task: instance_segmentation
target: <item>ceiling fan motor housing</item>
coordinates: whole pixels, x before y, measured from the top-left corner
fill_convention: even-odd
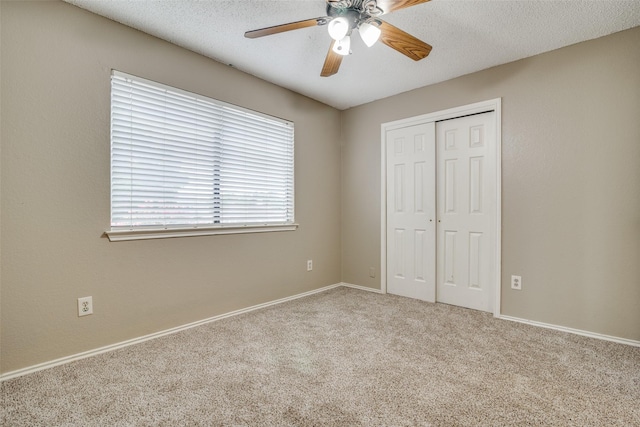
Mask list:
[[[377,0],[327,0],[327,14],[332,20],[336,18],[344,18],[348,26],[348,30],[346,35],[350,35],[353,29],[359,28],[362,23],[369,23],[373,25],[380,26],[380,21],[373,18],[384,13],[377,5]]]
[[[340,17],[345,18],[348,22],[350,30],[356,27],[361,18],[360,12],[354,9],[350,8],[342,9],[333,7],[329,4],[327,7],[327,15],[334,19]]]
[[[339,15],[348,10],[355,11],[360,15],[360,19],[365,19],[382,15],[385,12],[377,6],[377,0],[327,0],[327,14],[330,16]]]

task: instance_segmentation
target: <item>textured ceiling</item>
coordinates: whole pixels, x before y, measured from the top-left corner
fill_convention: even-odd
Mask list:
[[[320,0],[64,0],[75,5],[191,50],[266,80],[340,109],[344,109],[445,80],[640,25],[640,0],[436,0],[384,15],[383,19],[433,46],[433,52],[424,60],[415,62],[379,42],[370,49],[356,36],[352,37],[352,54],[344,59],[337,75],[321,78],[320,73],[330,42],[326,27],[311,27],[256,39],[244,38],[245,31],[326,15],[326,2]]]

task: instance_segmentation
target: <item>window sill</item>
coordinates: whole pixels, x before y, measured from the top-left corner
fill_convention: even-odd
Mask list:
[[[121,229],[104,231],[111,242],[118,241],[141,240],[170,238],[203,236],[233,234],[258,233],[288,231],[295,231],[299,224],[291,224],[275,225],[270,225],[225,226],[211,227],[201,227],[139,229]]]

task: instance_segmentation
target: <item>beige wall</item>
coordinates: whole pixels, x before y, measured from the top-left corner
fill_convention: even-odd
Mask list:
[[[502,314],[640,341],[640,48],[640,27],[395,96],[343,112],[342,183],[342,281],[375,288],[380,287],[380,124],[387,122],[490,99],[502,97]],[[523,275],[523,291],[511,291],[509,281],[512,274]],[[368,268],[375,266],[378,276],[374,279],[368,278]]]
[[[1,136],[2,140],[1,181],[2,222],[1,227],[1,372],[6,372],[262,303],[340,282],[340,128],[340,111],[265,82],[198,55],[61,2],[1,2]],[[111,243],[101,235],[109,225],[109,76],[112,68],[294,121],[296,128],[296,218],[300,225],[299,231],[247,235],[217,236]],[[93,295],[95,315],[79,318],[76,314],[76,298]],[[306,272],[306,259],[314,259],[314,272]]]

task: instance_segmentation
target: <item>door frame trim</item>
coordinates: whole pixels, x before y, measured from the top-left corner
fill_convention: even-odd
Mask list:
[[[386,144],[387,146],[386,135],[388,131],[405,127],[426,123],[458,118],[463,116],[491,111],[495,111],[496,149],[496,254],[496,281],[494,291],[494,300],[493,315],[498,318],[501,314],[501,273],[501,190],[502,186],[501,161],[501,98],[493,99],[408,118],[381,124],[381,263],[380,276],[382,293],[387,293],[387,251],[386,226],[387,222],[386,211],[387,207]]]

